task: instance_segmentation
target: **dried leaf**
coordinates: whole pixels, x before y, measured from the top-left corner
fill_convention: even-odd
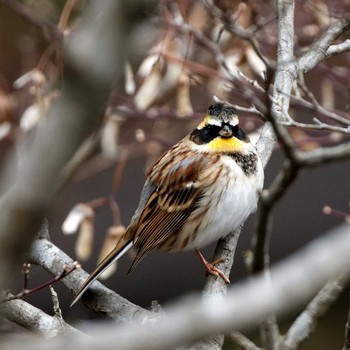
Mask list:
[[[57,95],[57,92],[54,91],[27,108],[23,113],[20,119],[20,129],[26,132],[30,130],[36,126],[46,115],[53,101]]]
[[[134,102],[138,110],[142,111],[147,109],[157,97],[160,89],[161,80],[163,79],[166,69],[165,61],[160,57],[153,65],[151,72],[145,78],[141,86],[136,94],[134,98]]]
[[[29,84],[32,84],[41,87],[46,83],[46,78],[43,72],[36,68],[32,70],[28,72],[27,72],[20,77],[13,83],[13,87],[16,89],[20,89]]]
[[[136,89],[136,85],[134,76],[131,65],[127,62],[125,66],[125,90],[128,95],[132,95],[134,94]]]
[[[183,72],[179,75],[179,76],[177,80],[177,114],[182,117],[190,115],[193,113],[193,109],[191,104],[190,95],[190,89],[191,83],[190,78],[187,73]]]
[[[67,235],[76,233],[80,225],[86,217],[90,217],[90,218],[94,217],[94,213],[91,207],[88,206],[83,203],[79,203],[73,207],[64,221],[61,228],[64,234],[68,234]]]
[[[324,79],[320,87],[321,99],[321,103],[323,107],[331,110],[334,109],[335,101],[334,89],[332,81],[328,79]]]
[[[79,227],[79,233],[78,238],[75,245],[75,251],[76,255],[79,260],[87,260],[90,256],[92,251],[94,234],[94,222],[93,217],[88,216],[84,218]]]
[[[122,118],[117,115],[112,115],[114,116],[109,116],[103,126],[101,133],[101,143],[102,153],[104,157],[108,159],[115,160],[119,153],[118,141],[119,137],[120,125]]]
[[[11,123],[7,122],[4,122],[0,124],[0,140],[4,139],[5,138],[10,134],[12,127]]]
[[[251,46],[248,46],[245,52],[248,64],[253,72],[260,77],[264,77],[266,73],[266,67],[264,63],[259,57]]]

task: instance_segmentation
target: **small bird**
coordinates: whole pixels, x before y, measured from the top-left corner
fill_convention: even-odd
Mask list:
[[[263,168],[258,154],[246,135],[239,126],[239,121],[234,108],[224,103],[216,103],[210,106],[204,120],[188,135],[172,147],[158,159],[148,173],[138,207],[124,235],[115,247],[99,265],[84,283],[74,299],[72,306],[80,298],[94,280],[134,245],[138,250],[129,272],[149,252],[155,248],[173,252],[185,250],[195,250],[209,273],[221,276],[227,284],[229,279],[215,265],[221,261],[207,262],[200,252],[199,249],[227,235],[241,225],[256,208],[259,194],[262,189],[264,177]]]

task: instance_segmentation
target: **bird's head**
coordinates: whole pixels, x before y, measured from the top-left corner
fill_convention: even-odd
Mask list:
[[[194,129],[190,135],[190,140],[198,146],[198,150],[206,152],[219,153],[226,153],[243,152],[252,147],[247,136],[239,126],[239,120],[237,115],[235,109],[228,105],[223,103],[215,103],[209,107],[208,111],[202,122]]]

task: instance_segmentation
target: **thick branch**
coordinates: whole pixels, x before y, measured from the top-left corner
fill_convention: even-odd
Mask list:
[[[78,332],[80,336],[86,336],[68,324],[61,318],[54,316],[50,316],[41,310],[22,300],[12,300],[0,305],[0,314],[9,320],[27,329],[39,332],[47,336],[55,336],[63,333],[67,334],[67,332]]]
[[[198,296],[183,298],[177,303],[170,307],[153,322],[134,322],[117,328],[114,324],[93,325],[87,332],[96,339],[87,342],[79,337],[62,337],[53,339],[50,344],[39,340],[26,343],[26,349],[45,349],[49,346],[54,349],[65,348],[69,343],[71,348],[82,347],[86,349],[101,349],[111,347],[124,350],[133,349],[159,349],[170,348],[197,341],[202,338],[221,333],[230,333],[232,329],[243,331],[257,325],[272,313],[280,315],[292,310],[309,300],[329,279],[342,273],[349,277],[350,269],[349,259],[350,239],[347,225],[342,225],[328,234],[312,242],[296,254],[271,269],[271,284],[262,276],[236,285],[228,292],[227,297],[221,296],[203,299]],[[3,349],[13,348],[14,344],[9,341]],[[259,290],[259,299],[255,296]]]
[[[98,282],[94,282],[89,290],[85,294],[83,301],[88,307],[94,311],[115,319],[117,322],[126,323],[136,319],[143,320],[152,315],[149,312],[123,298]],[[29,258],[33,263],[41,265],[46,270],[52,274],[57,275],[62,271],[62,267],[66,265],[70,266],[74,261],[51,242],[45,239],[39,239],[34,241],[31,248]],[[77,292],[88,276],[84,270],[78,269],[63,279],[62,282],[71,292]]]
[[[288,113],[290,98],[289,98],[293,83],[296,76],[296,67],[294,61],[294,0],[286,1],[277,0],[277,6],[279,23],[278,24],[278,35],[277,62],[275,74],[275,82],[272,95],[271,114],[272,127],[276,132],[276,123],[283,121]],[[269,265],[269,240],[272,221],[271,212],[271,207],[264,207],[264,203],[262,200],[259,206],[258,228],[253,238],[253,250],[252,271],[255,273],[262,270]],[[261,326],[262,338],[266,341],[265,346],[271,349],[279,349],[279,334],[277,322],[273,314],[267,317],[265,321]]]

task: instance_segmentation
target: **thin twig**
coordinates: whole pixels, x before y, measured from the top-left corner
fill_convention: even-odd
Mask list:
[[[225,29],[231,33],[234,34],[242,39],[246,40],[251,46],[255,52],[265,65],[268,69],[273,70],[275,65],[274,65],[273,61],[269,60],[266,56],[262,54],[259,44],[254,34],[257,30],[261,29],[261,25],[259,26],[252,26],[251,28],[247,29],[242,28],[237,22],[234,17],[228,15],[213,3],[213,1],[207,0],[203,3],[205,4],[212,15],[220,19],[221,23],[223,23]]]
[[[289,127],[296,127],[302,129],[320,130],[331,131],[339,132],[345,134],[350,134],[350,126],[346,127],[342,127],[330,125],[322,122],[315,118],[314,117],[314,122],[315,120],[316,124],[312,124],[297,122],[293,120],[290,120],[282,122],[279,124]]]
[[[302,73],[300,72],[299,73],[298,85],[306,95],[311,101],[311,103],[299,97],[293,96],[290,98],[298,102],[302,103],[302,105],[308,107],[318,113],[329,118],[341,123],[343,123],[347,125],[350,125],[350,120],[339,115],[333,112],[331,112],[324,108],[317,100],[313,93],[309,90],[304,81],[304,77]]]
[[[78,262],[74,262],[70,267],[65,266],[62,272],[58,275],[48,281],[45,282],[33,288],[29,289],[23,289],[22,291],[15,295],[10,295],[0,300],[0,304],[9,301],[23,298],[24,296],[32,294],[49,286],[61,280],[67,276],[72,272],[77,269],[80,268],[80,264]]]

